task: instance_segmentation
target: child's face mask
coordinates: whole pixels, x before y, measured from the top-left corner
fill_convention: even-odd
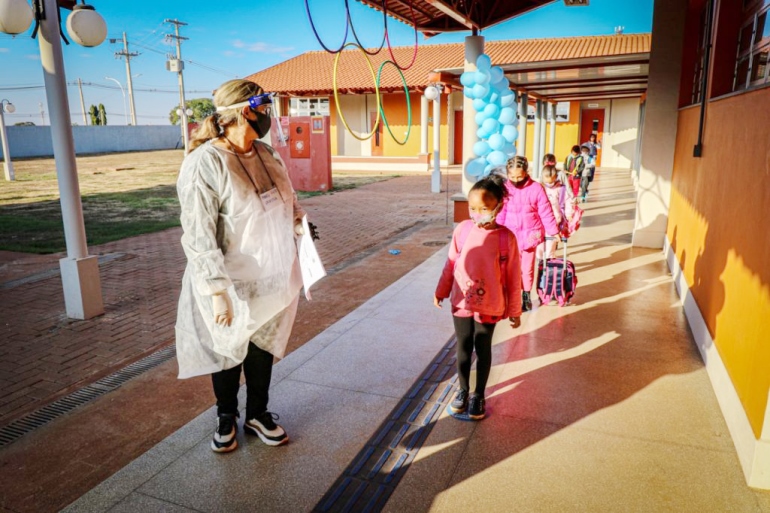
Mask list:
[[[500,210],[502,203],[498,203],[498,204],[492,211],[485,214],[478,213],[470,211],[470,218],[477,226],[482,227],[489,224],[493,222]]]

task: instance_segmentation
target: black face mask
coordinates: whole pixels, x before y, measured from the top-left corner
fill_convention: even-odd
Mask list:
[[[515,182],[511,181],[512,185],[517,188],[522,188],[528,183],[529,179],[530,178],[525,178],[525,179],[518,182]]]
[[[259,139],[262,139],[265,135],[269,133],[271,126],[272,120],[270,116],[266,114],[256,111],[252,109],[252,110],[256,115],[256,120],[245,118],[257,135]]]

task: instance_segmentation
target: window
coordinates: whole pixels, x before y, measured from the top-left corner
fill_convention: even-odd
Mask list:
[[[693,78],[691,100],[691,104],[701,103],[704,92],[702,91],[703,79],[703,75],[705,71],[705,57],[706,49],[709,43],[708,38],[708,19],[709,5],[707,1],[700,14],[699,33],[699,43],[696,56]]]
[[[557,102],[556,107],[556,121],[557,123],[569,121],[570,107],[570,101],[564,102]],[[534,122],[535,116],[535,105],[530,104],[528,107],[528,114],[527,118],[528,122]],[[551,120],[550,109],[547,109],[546,114],[549,122]]]
[[[737,49],[735,72],[732,91],[736,91],[763,84],[768,83],[768,56],[770,52],[770,0],[744,0],[744,17],[739,34]]]
[[[329,115],[329,98],[290,98],[290,116],[316,116]]]

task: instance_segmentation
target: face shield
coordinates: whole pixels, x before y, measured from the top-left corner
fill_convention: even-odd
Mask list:
[[[261,139],[265,137],[268,133],[271,134],[271,145],[281,147],[286,146],[287,134],[284,134],[280,127],[280,121],[277,116],[276,110],[272,106],[274,93],[263,93],[249,98],[245,101],[227,106],[217,107],[217,112],[221,112],[233,109],[241,109],[248,106],[253,112],[257,114],[258,119],[256,123],[250,122]]]

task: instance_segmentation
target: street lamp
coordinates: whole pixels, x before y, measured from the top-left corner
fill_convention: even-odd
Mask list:
[[[436,85],[430,85],[425,89],[424,94],[426,99],[433,102],[433,144],[434,148],[433,157],[433,169],[431,177],[431,193],[440,193],[440,128],[440,106],[441,84]]]
[[[57,172],[67,256],[59,261],[67,316],[78,319],[88,319],[104,313],[97,256],[89,256],[83,218],[65,73],[60,38],[64,38],[60,24],[60,8],[72,10],[66,21],[67,31],[71,39],[83,46],[92,47],[101,44],[106,36],[106,24],[100,15],[82,0],[79,6],[75,0],[33,0],[33,9],[23,0],[0,0],[0,31],[16,34],[26,31],[34,18],[36,25],[31,37],[38,37],[39,47],[51,124],[51,135]],[[30,9],[34,14],[33,18],[29,16]]]
[[[0,103],[0,137],[2,140],[2,145],[5,180],[10,181],[16,180],[10,154],[9,149],[8,139],[4,117],[3,113],[11,113],[15,112],[15,107],[8,99],[3,99]]]
[[[126,98],[125,91],[122,85],[117,79],[105,76],[105,79],[108,80],[114,81],[120,88],[123,97],[124,117],[124,119],[127,126],[128,124],[128,118],[126,102]]]

